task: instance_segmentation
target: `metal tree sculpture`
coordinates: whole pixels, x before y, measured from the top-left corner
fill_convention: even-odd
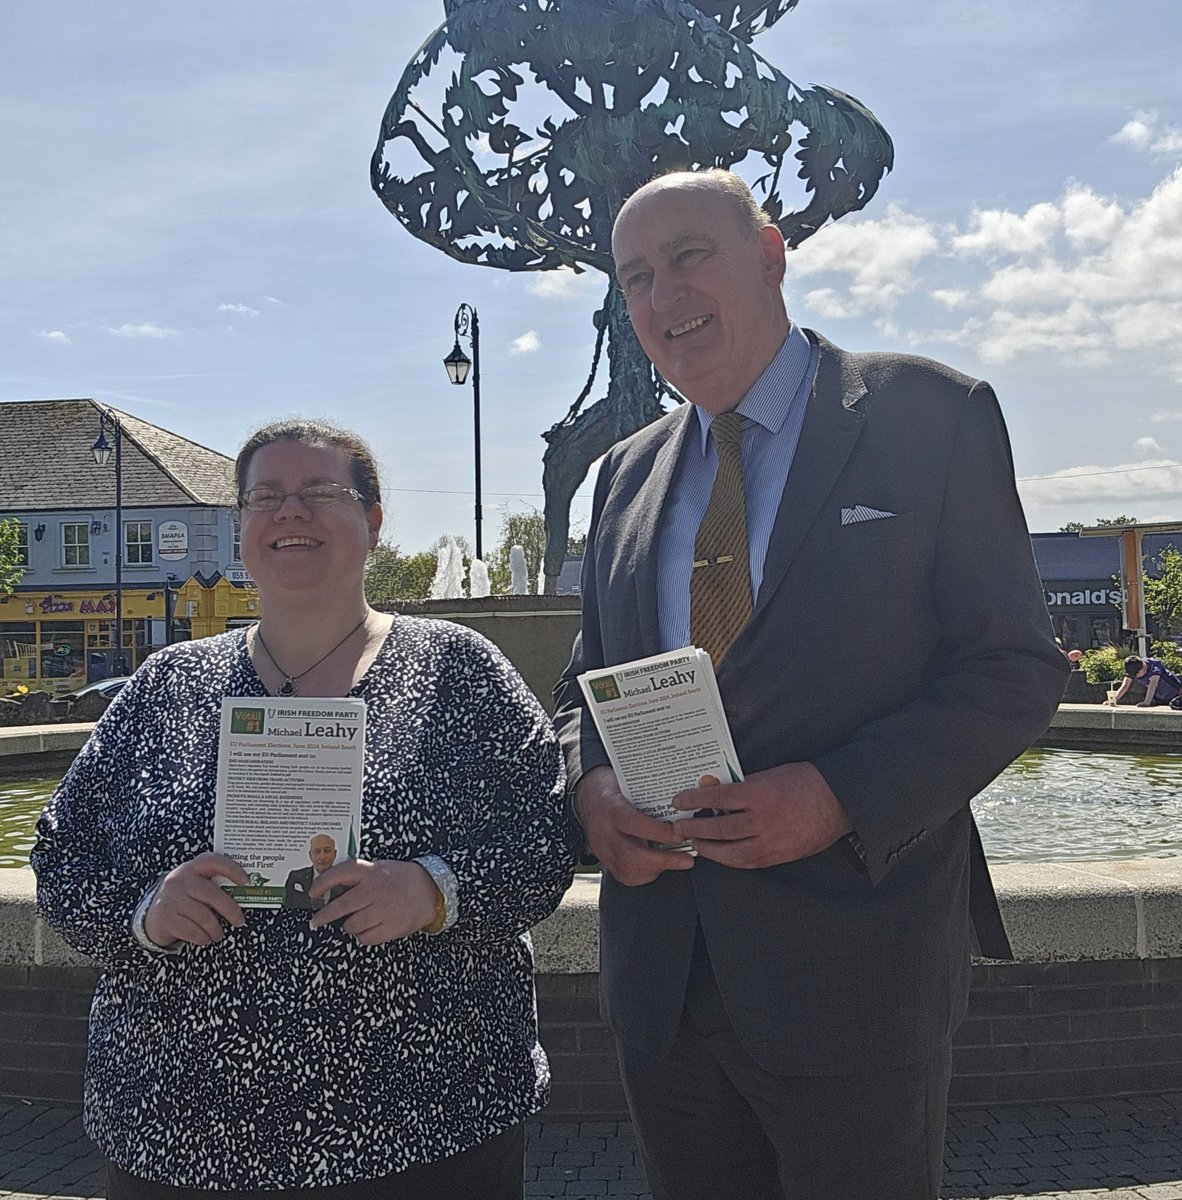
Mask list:
[[[717,166],[738,169],[792,247],[826,223],[865,206],[893,161],[892,141],[870,111],[850,96],[826,86],[799,87],[753,51],[748,43],[797,5],[794,0],[444,0],[445,19],[409,63],[386,110],[371,167],[371,184],[385,205],[411,233],[460,261],[515,271],[596,268],[609,277],[606,300],[595,316],[598,338],[589,383],[563,419],[546,432],[543,476],[547,538],[545,569],[549,589],[561,570],[567,544],[570,501],[596,457],[661,414],[661,394],[672,394],[639,347],[612,276],[609,233],[622,202],[637,186],[669,170]],[[605,341],[609,366],[607,394],[583,411]],[[453,70],[433,117],[423,101],[431,75]],[[790,209],[782,195],[790,186],[800,193],[798,206]]]

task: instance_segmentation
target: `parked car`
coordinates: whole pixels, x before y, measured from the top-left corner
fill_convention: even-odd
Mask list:
[[[96,693],[108,699],[114,697],[129,680],[130,676],[115,676],[94,682],[66,695],[65,699],[75,702],[90,694]]]
[[[112,699],[129,680],[130,676],[116,676],[96,681],[80,689],[59,695],[51,700],[49,706],[49,718],[54,721],[71,720],[97,720]]]

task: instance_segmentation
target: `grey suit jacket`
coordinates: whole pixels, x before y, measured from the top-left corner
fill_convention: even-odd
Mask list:
[[[285,894],[283,907],[293,908],[319,909],[348,890],[342,886],[332,888],[325,897],[315,901],[308,893],[315,879],[315,870],[312,865],[290,871],[285,882]]]
[[[990,387],[929,360],[890,354],[850,354],[812,333],[821,348],[816,383],[774,528],[752,619],[717,671],[742,767],[748,774],[793,761],[812,761],[836,793],[861,840],[862,857],[846,839],[804,861],[743,871],[700,859],[690,872],[667,872],[647,886],[627,889],[605,875],[601,895],[601,979],[605,1019],[623,1041],[658,1055],[667,1052],[680,1018],[696,928],[700,923],[718,983],[737,1032],[754,1058],[773,1071],[803,1074],[885,1069],[927,1054],[957,1026],[967,1003],[970,957],[969,883],[976,836],[968,801],[1044,730],[1066,685],[1066,665],[1054,642],[1015,485],[1005,425]],[[608,760],[578,693],[577,673],[659,651],[655,551],[661,513],[693,414],[686,404],[613,448],[599,472],[583,576],[583,626],[557,691],[559,727],[571,782]],[[977,899],[986,951],[1007,952],[982,857]],[[841,510],[858,504],[898,515],[842,526]]]

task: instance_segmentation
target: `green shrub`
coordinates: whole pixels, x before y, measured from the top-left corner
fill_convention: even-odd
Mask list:
[[[1081,664],[1088,683],[1103,683],[1122,679],[1124,675],[1124,660],[1129,651],[1124,647],[1110,645],[1085,651]]]
[[[1152,643],[1150,650],[1150,655],[1160,659],[1166,668],[1177,674],[1182,672],[1182,647],[1171,641],[1162,640]]]
[[[1088,683],[1102,683],[1124,679],[1124,659],[1132,652],[1127,647],[1111,645],[1085,651],[1081,664]],[[1176,673],[1182,673],[1182,649],[1176,643],[1161,640],[1152,643],[1149,652],[1150,656],[1160,659],[1167,668]]]

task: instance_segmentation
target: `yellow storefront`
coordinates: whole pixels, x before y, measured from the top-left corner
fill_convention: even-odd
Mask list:
[[[237,626],[254,623],[259,618],[259,603],[257,591],[251,583],[231,581],[223,577],[212,587],[203,587],[192,577],[177,589],[177,601],[174,611],[178,622],[182,617],[189,621],[191,638],[211,636]]]
[[[176,587],[124,589],[122,593],[123,638],[119,649],[114,644],[115,597],[111,591],[19,591],[0,599],[0,695],[9,695],[22,685],[30,690],[65,694],[97,679],[131,673],[148,654],[169,642],[208,636],[258,619],[258,600],[255,588],[221,579],[209,588],[192,579]],[[172,601],[171,629],[166,616],[166,598]]]

